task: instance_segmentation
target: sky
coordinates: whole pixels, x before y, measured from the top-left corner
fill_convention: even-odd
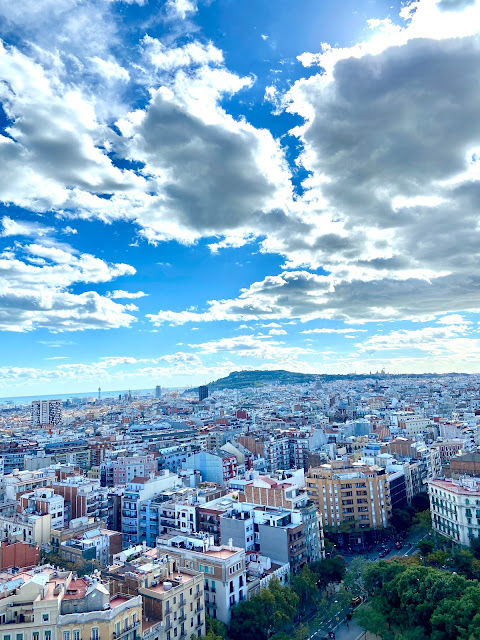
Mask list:
[[[83,392],[97,389],[180,387],[208,382],[239,369],[280,369],[317,373],[360,373],[385,369],[388,373],[480,372],[480,0],[424,0],[402,3],[391,0],[131,0],[0,0],[0,396]]]

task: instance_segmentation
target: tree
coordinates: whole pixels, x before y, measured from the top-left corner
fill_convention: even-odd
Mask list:
[[[299,605],[300,611],[305,611],[306,607],[310,606],[318,600],[319,594],[316,575],[312,572],[308,566],[305,566],[300,573],[292,577],[291,584],[293,590],[299,598]]]
[[[261,589],[259,593],[253,596],[249,601],[245,601],[232,608],[229,630],[229,637],[233,640],[243,640],[251,638],[262,640],[267,640],[271,632],[280,631],[290,624],[297,610],[299,598],[289,586],[283,587],[277,579],[273,577],[266,588]]]
[[[409,529],[412,523],[412,519],[411,515],[408,511],[399,509],[393,509],[392,514],[390,521],[390,524],[397,533],[403,533]]]
[[[417,542],[416,546],[419,550],[422,556],[426,556],[434,551],[434,543],[432,539],[426,538],[428,539],[421,540]]]
[[[320,589],[323,589],[331,583],[338,583],[342,581],[346,571],[346,562],[342,556],[337,556],[333,558],[329,558],[319,561],[313,562],[310,566],[311,571],[315,574],[317,580],[317,584]]]

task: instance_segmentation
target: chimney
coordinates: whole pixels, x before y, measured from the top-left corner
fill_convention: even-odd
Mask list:
[[[233,551],[233,539],[231,538],[229,538],[228,542],[228,546],[230,551]]]

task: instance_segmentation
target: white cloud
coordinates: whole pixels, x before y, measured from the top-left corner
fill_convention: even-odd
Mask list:
[[[15,250],[4,251],[0,256],[0,330],[20,332],[30,331],[37,328],[45,328],[55,332],[103,328],[128,327],[136,318],[128,313],[129,309],[93,291],[86,291],[82,293],[71,293],[68,288],[77,283],[87,284],[108,282],[116,277],[135,274],[135,269],[127,264],[110,264],[90,254],[81,254],[67,245],[43,244],[37,242],[29,245],[17,245]]]
[[[108,293],[107,296],[112,299],[136,299],[148,296],[149,294],[145,293],[142,291],[133,292],[129,292],[124,290],[115,290]]]
[[[305,334],[351,334],[355,332],[366,332],[366,329],[352,328],[345,329],[323,328],[315,328],[313,329],[305,330],[300,333]]]
[[[283,329],[270,329],[269,334],[270,335],[287,335],[287,331],[286,331]]]

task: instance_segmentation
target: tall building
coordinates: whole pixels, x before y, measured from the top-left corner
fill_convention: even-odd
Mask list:
[[[59,400],[36,400],[31,402],[31,411],[32,427],[47,426],[56,426],[61,423],[62,417],[62,401],[58,399]]]
[[[319,510],[325,526],[337,530],[343,522],[353,521],[361,528],[370,529],[387,528],[391,514],[391,501],[388,477],[384,469],[369,465],[346,466],[345,461],[333,462],[310,470],[306,476],[306,484],[307,492]]]
[[[209,394],[208,387],[207,385],[201,385],[203,386],[199,386],[198,390],[199,394],[199,401],[201,402],[207,398]]]
[[[161,397],[161,386],[157,385],[155,389],[155,397],[156,399],[160,399]]]

